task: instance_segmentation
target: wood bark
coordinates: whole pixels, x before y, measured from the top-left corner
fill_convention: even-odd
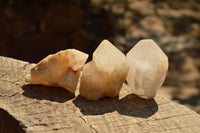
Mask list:
[[[25,132],[30,133],[66,133],[70,132],[91,133],[130,133],[153,132],[170,132],[181,133],[200,132],[200,116],[193,111],[182,105],[169,101],[162,97],[156,96],[154,100],[148,100],[142,99],[131,93],[130,88],[124,84],[119,97],[109,98],[104,98],[97,101],[88,101],[79,95],[78,91],[74,94],[62,88],[51,87],[47,87],[39,85],[30,85],[25,83],[24,78],[34,64],[5,57],[0,57],[0,133],[21,133]]]

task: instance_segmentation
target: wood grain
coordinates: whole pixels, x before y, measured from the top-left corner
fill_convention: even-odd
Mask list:
[[[158,132],[193,133],[200,131],[200,116],[186,107],[173,102],[169,101],[162,97],[158,96],[153,100],[144,100],[130,93],[130,89],[124,84],[119,97],[111,98],[104,98],[97,101],[87,101],[78,94],[78,91],[74,94],[62,88],[39,86],[41,85],[29,85],[24,82],[25,75],[29,72],[30,68],[35,64],[29,64],[29,63],[5,57],[0,57],[0,133],[12,133],[16,132],[39,133],[66,133],[70,132],[91,133],[133,133]]]

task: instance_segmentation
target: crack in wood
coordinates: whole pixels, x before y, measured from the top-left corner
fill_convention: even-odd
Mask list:
[[[89,125],[90,128],[96,133],[98,133],[98,130],[93,127],[93,125]]]
[[[15,81],[6,80],[2,79],[0,79],[0,81],[12,83],[15,83]]]
[[[184,116],[191,115],[193,114],[178,114],[180,115],[175,115],[161,118],[153,118],[156,120],[160,120],[167,119],[175,117]]]
[[[81,116],[79,116],[81,120],[82,119],[83,120],[85,124],[87,124],[85,119]]]
[[[18,94],[20,93],[18,92],[13,93],[15,94],[9,95],[7,96],[9,97],[13,97],[17,95]]]
[[[36,102],[29,103],[21,104],[17,106],[14,107],[18,108],[17,107],[25,106],[29,106],[33,104],[38,104],[40,102],[38,101],[34,101]],[[42,107],[44,106],[39,106]],[[34,106],[34,108],[35,108],[35,107]]]
[[[48,126],[49,123],[37,123],[39,124],[27,125],[30,126]]]
[[[195,128],[200,128],[197,126],[187,126],[185,127],[178,127],[174,128],[164,129],[164,131],[170,131],[170,133],[174,130],[178,129],[180,132],[180,129],[188,128],[186,129]],[[163,133],[163,130],[155,130],[155,132],[161,132],[162,131]],[[172,131],[171,132],[171,130],[172,130]]]

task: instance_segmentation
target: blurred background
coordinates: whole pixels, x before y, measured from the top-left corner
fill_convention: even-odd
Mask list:
[[[160,95],[185,105],[200,114],[200,0],[113,0],[0,0],[0,55],[15,58],[34,63],[39,61],[48,55],[67,48],[74,48],[90,54],[90,60],[92,53],[103,39],[108,39],[125,54],[141,39],[149,38],[157,42],[169,58],[169,71],[164,86],[158,92]]]

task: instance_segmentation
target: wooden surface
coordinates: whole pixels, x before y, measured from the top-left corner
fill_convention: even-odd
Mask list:
[[[18,133],[22,132],[37,133],[69,133],[75,132],[88,133],[92,132],[97,133],[124,133],[163,132],[168,132],[193,133],[200,132],[200,116],[186,107],[170,101],[158,96],[153,100],[144,100],[130,93],[129,89],[125,84],[123,87],[119,97],[111,98],[104,98],[98,101],[88,101],[83,98],[76,91],[75,95],[62,88],[49,87],[29,85],[25,84],[24,79],[25,76],[33,65],[26,62],[4,57],[0,57],[0,133],[6,133],[13,132]]]

